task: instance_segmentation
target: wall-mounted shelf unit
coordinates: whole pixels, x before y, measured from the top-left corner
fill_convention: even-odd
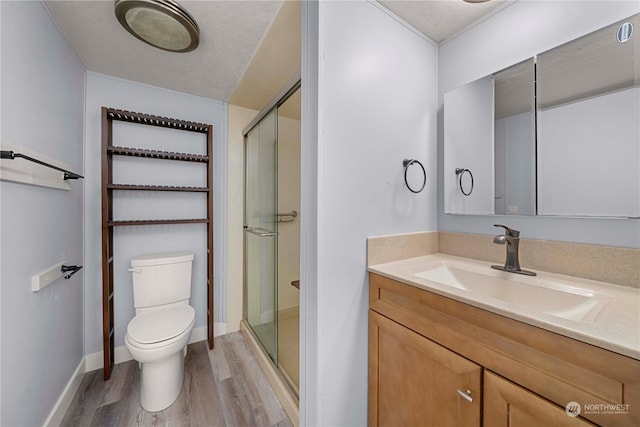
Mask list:
[[[109,379],[114,361],[114,301],[113,270],[114,227],[128,226],[205,223],[207,236],[207,332],[209,349],[214,347],[214,321],[213,243],[213,131],[212,125],[102,107],[102,273],[104,376],[105,380]],[[207,213],[206,218],[180,219],[159,219],[113,220],[113,193],[120,190],[133,191],[179,192],[206,193]],[[126,184],[117,184],[113,182],[113,156],[127,156],[174,161],[205,163],[207,167],[206,187],[154,185]],[[116,146],[113,141],[113,121],[119,121],[206,134],[206,155]]]

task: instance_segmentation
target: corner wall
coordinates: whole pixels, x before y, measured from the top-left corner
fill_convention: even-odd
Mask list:
[[[368,236],[430,230],[436,230],[436,124],[436,46],[374,2],[353,1],[349,2],[323,2],[303,6],[302,138],[301,275],[301,425],[366,426],[367,418],[367,330],[368,288],[366,257],[366,240]],[[427,170],[427,185],[421,194],[413,194],[404,185],[402,161],[406,158],[419,159]]]
[[[234,332],[240,330],[240,324],[243,315],[244,239],[243,227],[244,223],[244,138],[241,132],[258,113],[258,111],[229,104],[228,125],[229,129],[228,144],[228,219],[227,223],[228,231],[227,257],[228,265],[227,314],[227,333]]]
[[[0,182],[0,225],[2,236],[0,248],[1,276],[0,347],[0,426],[29,426],[42,425],[83,358],[83,299],[84,269],[67,280],[60,278],[36,293],[31,292],[31,276],[64,260],[73,265],[83,265],[83,180],[70,182],[71,190],[67,191],[4,181]],[[1,1],[0,5],[1,15],[1,141],[18,145],[66,163],[75,172],[83,174],[84,69],[51,18],[42,2],[30,1],[25,2]],[[25,160],[2,160],[2,162],[21,162]]]
[[[226,159],[227,105],[222,102],[90,72],[87,76],[86,103],[86,157],[85,250],[87,287],[85,297],[86,316],[85,327],[85,353],[89,355],[102,352],[101,192],[101,106],[213,124],[214,164],[214,242],[215,320],[216,326],[226,321],[226,225]],[[203,224],[165,225],[118,227],[114,234],[114,277],[115,347],[123,346],[127,326],[134,314],[131,275],[128,270],[131,257],[145,253],[189,250],[196,252],[192,275],[191,304],[196,312],[195,330],[206,325],[206,228]],[[162,163],[163,170],[150,170],[149,162],[138,163],[134,160],[129,163],[133,169],[139,168],[140,179],[158,180],[167,185],[167,181],[180,182],[186,174],[181,173],[181,165],[171,162]],[[157,199],[167,199],[157,195],[138,194],[126,195],[131,207],[126,209],[120,204],[120,214],[125,214],[128,219],[143,219],[149,212],[145,205],[155,204]],[[172,205],[160,205],[168,217],[184,217],[194,210],[181,211],[187,206],[194,206],[189,200],[176,200]],[[166,130],[162,134],[174,132],[178,142],[189,146],[191,132]],[[138,126],[123,124],[121,136],[132,135]],[[198,206],[202,211],[191,217],[199,217],[206,214],[205,204]]]

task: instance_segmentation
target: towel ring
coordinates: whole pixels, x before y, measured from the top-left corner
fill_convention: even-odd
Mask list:
[[[459,183],[459,187],[461,191],[464,196],[468,196],[472,193],[474,186],[474,180],[472,172],[468,169],[464,168],[456,168],[455,172],[458,177]],[[462,178],[465,173],[468,173],[470,177],[471,181],[471,187],[468,192],[465,192],[463,188],[462,182]]]
[[[424,188],[426,184],[426,171],[423,165],[418,160],[410,159],[403,159],[403,167],[405,168],[404,172],[404,176],[405,184],[410,191],[414,193],[420,193]],[[414,190],[409,184],[407,180],[407,170],[413,164],[419,165],[422,170],[423,174],[423,181],[422,185],[419,190]]]

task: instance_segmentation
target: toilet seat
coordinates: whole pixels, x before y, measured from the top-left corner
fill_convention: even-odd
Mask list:
[[[179,340],[186,334],[190,333],[195,321],[195,311],[190,305],[182,305],[140,314],[134,317],[129,323],[127,327],[127,337],[131,344],[139,348],[153,348],[165,346]]]

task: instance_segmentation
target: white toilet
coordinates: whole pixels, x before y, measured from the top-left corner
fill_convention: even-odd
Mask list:
[[[189,305],[192,264],[195,254],[188,252],[175,252],[144,255],[131,259],[131,268],[133,283],[133,297],[136,314],[127,327],[125,344],[131,355],[142,366],[140,399],[142,407],[147,411],[156,412],[165,409],[175,401],[180,393],[183,379],[185,349],[195,322],[195,310]]]

